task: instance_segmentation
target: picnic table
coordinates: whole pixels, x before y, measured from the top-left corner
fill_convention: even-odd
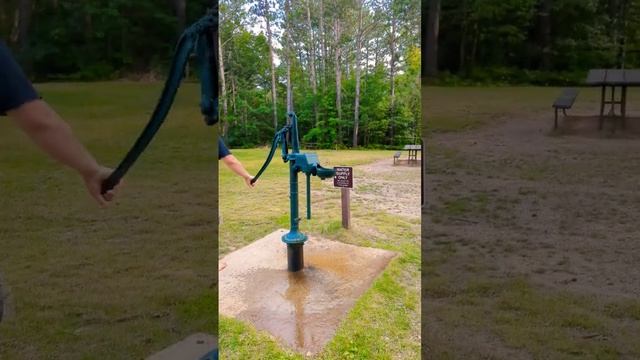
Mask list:
[[[601,99],[599,119],[599,128],[602,129],[604,118],[604,112],[606,105],[611,105],[609,116],[616,116],[615,106],[619,104],[620,116],[622,120],[622,126],[625,127],[626,115],[627,89],[629,87],[640,86],[640,69],[591,69],[587,76],[586,83],[588,86],[601,87]],[[616,97],[616,89],[620,87],[620,96],[618,100]],[[610,88],[610,99],[607,99],[607,88]]]
[[[405,145],[403,148],[404,151],[408,151],[408,161],[411,162],[417,162],[417,156],[418,152],[421,152],[422,148],[423,147],[419,144],[412,144],[408,145]]]

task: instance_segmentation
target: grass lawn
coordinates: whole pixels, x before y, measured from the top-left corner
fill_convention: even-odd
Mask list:
[[[427,88],[429,143],[426,181],[430,195],[423,225],[426,237],[423,249],[424,330],[426,353],[430,359],[494,358],[503,359],[640,359],[640,302],[638,298],[638,237],[640,233],[635,216],[638,212],[637,182],[639,165],[636,154],[640,148],[637,137],[628,139],[549,135],[553,122],[552,102],[561,91],[557,88],[523,87],[498,87],[494,88]],[[599,110],[599,89],[583,88],[569,115],[595,116]],[[634,88],[629,94],[628,110],[637,122],[640,108],[640,91]]]
[[[38,150],[5,118],[0,118],[0,275],[10,290],[11,317],[0,325],[0,359],[120,359],[143,358],[195,332],[216,332],[217,292],[215,281],[216,182],[213,174],[216,163],[214,129],[205,126],[199,113],[199,87],[194,84],[185,84],[180,90],[175,106],[158,135],[126,177],[126,185],[117,202],[107,209],[99,209],[85,192],[80,179],[74,172],[57,166]],[[142,84],[127,82],[71,83],[42,84],[37,87],[44,97],[72,126],[76,134],[101,163],[110,166],[117,165],[146,123],[161,90],[161,84]]]
[[[331,181],[322,182],[316,178],[312,178],[312,219],[300,221],[303,232],[351,244],[388,249],[399,254],[350,312],[339,328],[335,337],[315,359],[418,359],[420,351],[420,219],[393,215],[376,209],[365,201],[354,201],[352,205],[352,228],[348,230],[341,229],[340,192],[334,188]],[[223,219],[220,229],[220,257],[260,238],[279,228],[289,228],[288,167],[277,156],[253,189],[247,188],[241,179],[222,166],[220,170],[220,209]],[[284,348],[266,332],[260,332],[248,324],[230,318],[220,317],[220,339],[221,359],[302,359],[303,357]],[[384,159],[392,160],[393,151],[317,151],[323,166],[356,166]],[[267,155],[269,149],[233,150],[234,154],[242,161],[250,172],[256,173]],[[371,175],[356,167],[354,178],[356,192],[365,193],[371,190],[366,187],[358,187],[358,179]],[[300,206],[303,211],[306,202],[304,186],[301,186]],[[299,183],[304,184],[304,176]]]
[[[426,103],[426,128],[428,134],[472,130],[484,125],[514,115],[521,116],[544,113],[551,127],[553,120],[552,102],[561,94],[562,88],[540,87],[506,87],[428,87],[423,91]],[[572,109],[567,112],[570,114],[595,115],[599,112],[600,89],[591,87],[580,88],[579,94]],[[640,110],[640,89],[631,87],[628,91],[628,107],[629,111]]]

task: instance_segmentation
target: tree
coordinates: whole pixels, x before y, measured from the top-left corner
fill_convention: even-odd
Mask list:
[[[265,21],[267,37],[269,48],[269,59],[271,71],[271,92],[273,116],[273,125],[274,129],[278,129],[277,106],[277,89],[276,74],[274,58],[273,35],[271,27],[271,21],[272,23],[270,8],[270,0],[260,0],[258,3],[258,11]]]
[[[307,25],[308,37],[307,37],[309,53],[308,55],[309,57],[310,81],[312,89],[313,99],[314,125],[316,125],[319,119],[317,99],[318,94],[317,83],[316,67],[315,60],[316,55],[315,50],[316,47],[315,42],[315,38],[311,18],[311,0],[306,0],[306,11]]]
[[[342,120],[342,105],[341,101],[342,95],[342,79],[341,66],[342,62],[341,53],[341,37],[342,33],[341,26],[341,22],[337,14],[334,17],[333,27],[334,33],[334,54],[335,82],[335,105],[337,112],[337,118],[339,122]],[[338,125],[339,129],[338,132],[338,136],[341,137],[341,127],[342,126]]]
[[[186,24],[186,0],[172,0],[172,2],[176,16],[177,20],[177,31],[180,35],[185,28]]]
[[[29,0],[20,0],[18,4],[18,31],[16,41],[22,53],[26,52],[29,45],[29,32],[31,25],[31,16],[33,8],[33,3]]]
[[[394,138],[395,134],[395,85],[396,63],[397,29],[397,15],[395,11],[393,0],[389,3],[390,9],[390,18],[389,49],[390,53],[389,62],[390,88],[390,112],[391,122],[389,130],[390,130],[390,138]]]
[[[354,116],[353,141],[352,145],[355,149],[358,145],[358,138],[360,114],[361,77],[361,55],[363,44],[364,31],[363,26],[364,0],[359,0],[358,19],[358,23],[356,35],[356,44],[355,51],[356,55],[355,68],[355,93]]]
[[[218,41],[219,45],[218,49],[219,65],[219,70],[218,68],[220,83],[220,98],[222,101],[222,114],[221,118],[222,130],[222,137],[226,136],[228,123],[227,124],[228,110],[228,104],[226,86],[225,69],[224,62],[223,41],[222,43],[220,32],[218,32]]]
[[[539,19],[540,23],[540,39],[541,61],[541,68],[547,70],[551,69],[551,20],[552,0],[541,0],[540,3]]]
[[[426,58],[426,76],[431,77],[435,77],[438,72],[438,44],[439,22],[441,5],[440,7],[440,0],[428,0],[429,5],[426,23],[426,42],[425,46]]]
[[[285,106],[290,110],[294,107],[298,115],[300,132],[304,141],[317,143],[326,146],[338,144],[375,146],[403,142],[413,128],[418,112],[414,106],[418,85],[415,81],[419,76],[419,69],[408,78],[410,49],[419,49],[415,28],[419,23],[419,10],[413,0],[396,0],[383,2],[370,0],[331,1],[328,7],[326,0],[319,2],[281,0],[272,10],[271,32],[282,35],[273,41],[275,46],[281,48],[275,52],[282,61],[275,68],[282,82],[277,82],[279,111],[283,111]],[[239,100],[259,104],[259,96],[268,96],[267,86],[260,85],[252,89],[249,83],[238,81],[237,91]],[[395,44],[393,73],[394,79],[391,83],[389,35],[390,8],[395,12]],[[396,99],[393,113],[390,109],[392,83]],[[394,137],[390,137],[391,115],[396,129]],[[241,68],[229,65],[229,73],[242,72]],[[253,32],[266,32],[264,20],[261,27]],[[240,116],[243,112],[239,109],[232,111]],[[227,52],[236,50],[229,44]],[[244,77],[238,73],[233,75],[237,79]],[[372,63],[377,56],[377,67]],[[240,131],[231,129],[232,135]],[[413,85],[415,91],[409,91]]]
[[[294,111],[293,100],[293,86],[292,82],[291,73],[293,58],[292,54],[293,50],[292,37],[291,14],[291,9],[289,0],[285,0],[285,25],[286,23],[285,36],[286,38],[284,51],[286,59],[286,67],[287,79],[286,83],[287,95],[287,113]]]

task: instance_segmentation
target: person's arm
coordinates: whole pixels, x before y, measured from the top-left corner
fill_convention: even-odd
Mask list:
[[[26,103],[14,109],[7,111],[7,115],[43,150],[53,158],[74,169],[81,175],[90,194],[103,206],[114,198],[114,191],[110,191],[103,195],[101,193],[101,182],[111,174],[111,169],[100,166],[83,145],[75,138],[69,125],[61,119],[55,111],[45,102],[41,100],[34,100]]]
[[[226,156],[221,159],[227,167],[231,170],[236,174],[244,179],[245,183],[250,187],[254,187],[256,185],[251,183],[253,176],[249,174],[240,161],[231,154]]]

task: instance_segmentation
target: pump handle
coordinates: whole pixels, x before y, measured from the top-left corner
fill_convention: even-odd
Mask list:
[[[286,160],[286,156],[288,149],[287,150],[285,135],[289,131],[290,127],[289,125],[285,125],[281,130],[277,131],[273,139],[271,148],[268,156],[265,162],[257,173],[250,182],[252,186],[258,179],[266,169],[272,160],[276,150],[279,142],[282,142],[283,160],[287,161]]]

